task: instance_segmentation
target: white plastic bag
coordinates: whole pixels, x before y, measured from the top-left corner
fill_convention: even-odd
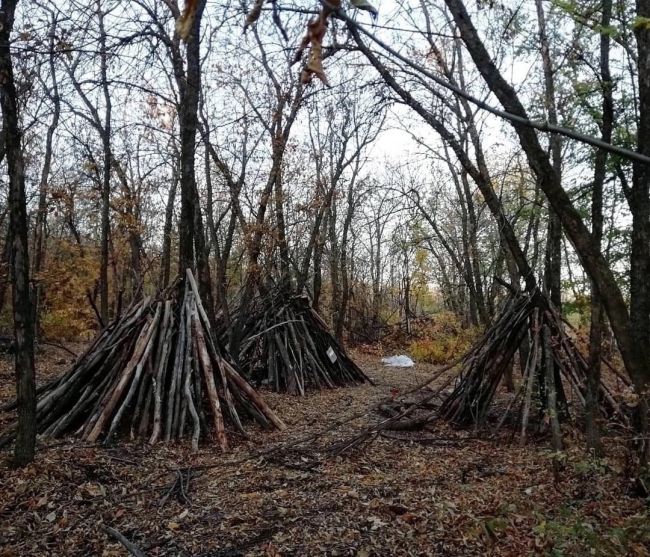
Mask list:
[[[387,366],[396,367],[413,367],[414,363],[412,359],[405,355],[397,355],[389,357],[382,358],[382,363]]]

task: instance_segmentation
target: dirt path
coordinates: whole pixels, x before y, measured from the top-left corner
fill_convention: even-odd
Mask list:
[[[326,424],[364,410],[383,398],[408,390],[432,374],[435,368],[418,364],[414,369],[388,369],[378,364],[378,357],[358,355],[358,361],[377,384],[310,394],[303,398],[267,393],[266,397],[289,427],[284,433],[253,430],[251,439],[243,441],[227,456],[205,446],[192,455],[187,444],[151,447],[124,443],[112,449],[89,448],[71,441],[40,450],[36,464],[17,472],[0,465],[0,555],[126,555],[125,550],[105,533],[103,526],[115,527],[149,555],[235,556],[240,555],[518,555],[539,554],[568,555],[649,555],[650,525],[643,501],[627,496],[627,483],[616,439],[607,440],[609,457],[596,466],[586,462],[580,451],[581,443],[567,432],[567,456],[560,486],[553,485],[549,455],[545,441],[522,448],[505,436],[495,440],[479,440],[435,423],[434,436],[450,440],[428,444],[379,437],[371,445],[309,468],[311,455],[291,453],[282,459],[251,459],[236,466],[223,464],[321,429]],[[218,464],[191,479],[186,501],[173,495],[161,506],[180,466]],[[370,415],[328,435],[324,442],[344,438],[378,417]],[[12,395],[1,366],[0,404]]]

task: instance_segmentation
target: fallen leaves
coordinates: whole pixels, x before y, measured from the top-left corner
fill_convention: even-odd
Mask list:
[[[261,556],[333,554],[356,556],[434,554],[459,555],[524,555],[555,552],[570,555],[619,555],[647,555],[650,531],[647,511],[641,500],[629,498],[622,470],[624,462],[618,443],[607,439],[608,459],[596,468],[581,465],[581,451],[568,449],[568,462],[560,490],[555,488],[544,441],[524,447],[508,443],[507,435],[495,440],[473,439],[444,447],[412,442],[405,433],[403,440],[380,438],[367,447],[342,458],[328,459],[309,471],[291,468],[305,456],[297,452],[290,461],[266,459],[251,460],[229,467],[219,452],[204,444],[194,456],[188,444],[124,445],[108,450],[72,442],[40,451],[36,462],[24,470],[0,470],[0,556],[81,555],[124,556],[124,550],[102,530],[103,524],[120,530],[150,557],[173,555],[246,555]],[[268,433],[253,428],[251,439],[233,447],[233,460],[259,449],[312,433],[328,422],[354,414],[390,396],[391,387],[405,392],[431,374],[432,368],[420,364],[406,373],[377,365],[379,354],[357,359],[381,386],[366,385],[307,394],[305,398],[266,392],[265,397],[291,427],[285,431]],[[216,466],[191,480],[188,503],[171,496],[163,507],[160,503],[178,468],[194,464],[211,464]],[[436,422],[426,434],[451,439],[465,439],[466,433]],[[368,424],[368,416],[328,435],[324,442],[335,441]]]
[[[87,497],[98,497],[106,495],[106,490],[103,485],[93,482],[86,482],[79,487],[79,490],[82,496]]]

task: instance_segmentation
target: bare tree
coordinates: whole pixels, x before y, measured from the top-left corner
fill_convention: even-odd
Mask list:
[[[44,266],[45,250],[45,241],[48,205],[48,185],[52,164],[54,135],[59,123],[61,112],[61,105],[55,59],[56,52],[55,47],[58,22],[58,14],[48,9],[51,20],[50,28],[48,32],[48,68],[51,81],[51,87],[46,86],[45,80],[42,79],[44,89],[48,98],[52,104],[52,116],[46,133],[44,157],[39,184],[39,190],[38,205],[34,229],[33,252],[33,268],[32,273],[37,282],[34,288],[33,304],[34,308],[34,327],[35,335],[39,334],[40,307],[42,295],[42,285],[38,278]]]
[[[2,111],[6,158],[9,177],[9,196],[10,226],[12,231],[11,260],[15,349],[15,364],[18,417],[14,462],[18,466],[24,466],[33,460],[35,452],[36,428],[36,402],[34,360],[34,326],[30,284],[28,229],[25,189],[25,171],[16,87],[14,79],[12,55],[10,50],[17,0],[3,0],[0,6],[0,104]]]

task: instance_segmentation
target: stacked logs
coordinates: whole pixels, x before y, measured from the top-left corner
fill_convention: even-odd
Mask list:
[[[564,393],[568,390],[573,395],[572,399],[580,406],[584,406],[587,392],[588,363],[567,334],[561,317],[542,293],[537,292],[533,294],[516,293],[507,300],[499,316],[481,339],[463,359],[455,388],[444,401],[440,409],[440,416],[461,426],[484,425],[497,390],[508,367],[512,365],[515,354],[527,336],[529,348],[527,358],[521,365],[522,377],[521,386],[506,411],[506,415],[516,413],[524,436],[534,400],[543,410],[548,402],[547,392],[551,389],[561,395],[567,412],[568,407]],[[602,380],[599,385],[599,403],[603,415],[627,420],[608,385]],[[499,422],[503,423],[507,416],[503,415]]]
[[[285,428],[284,424],[228,360],[227,356],[213,342],[210,325],[200,299],[194,278],[188,268],[182,300],[175,299],[179,288],[170,288],[155,299],[147,298],[136,304],[104,330],[67,373],[41,390],[37,403],[37,427],[40,434],[51,438],[71,433],[91,442],[102,440],[106,445],[117,433],[145,439],[152,443],[190,437],[195,450],[200,440],[211,434],[223,451],[228,447],[227,427],[246,436],[241,417],[247,415],[266,427]],[[0,446],[11,441],[17,428],[14,423],[0,440]]]
[[[363,383],[371,381],[346,353],[343,348],[330,332],[328,326],[313,308],[307,296],[298,296],[281,287],[274,287],[257,296],[252,309],[244,318],[241,346],[238,360],[243,369],[247,369],[252,380],[275,391],[303,395],[310,389],[332,388]],[[242,315],[235,315],[238,320]]]

